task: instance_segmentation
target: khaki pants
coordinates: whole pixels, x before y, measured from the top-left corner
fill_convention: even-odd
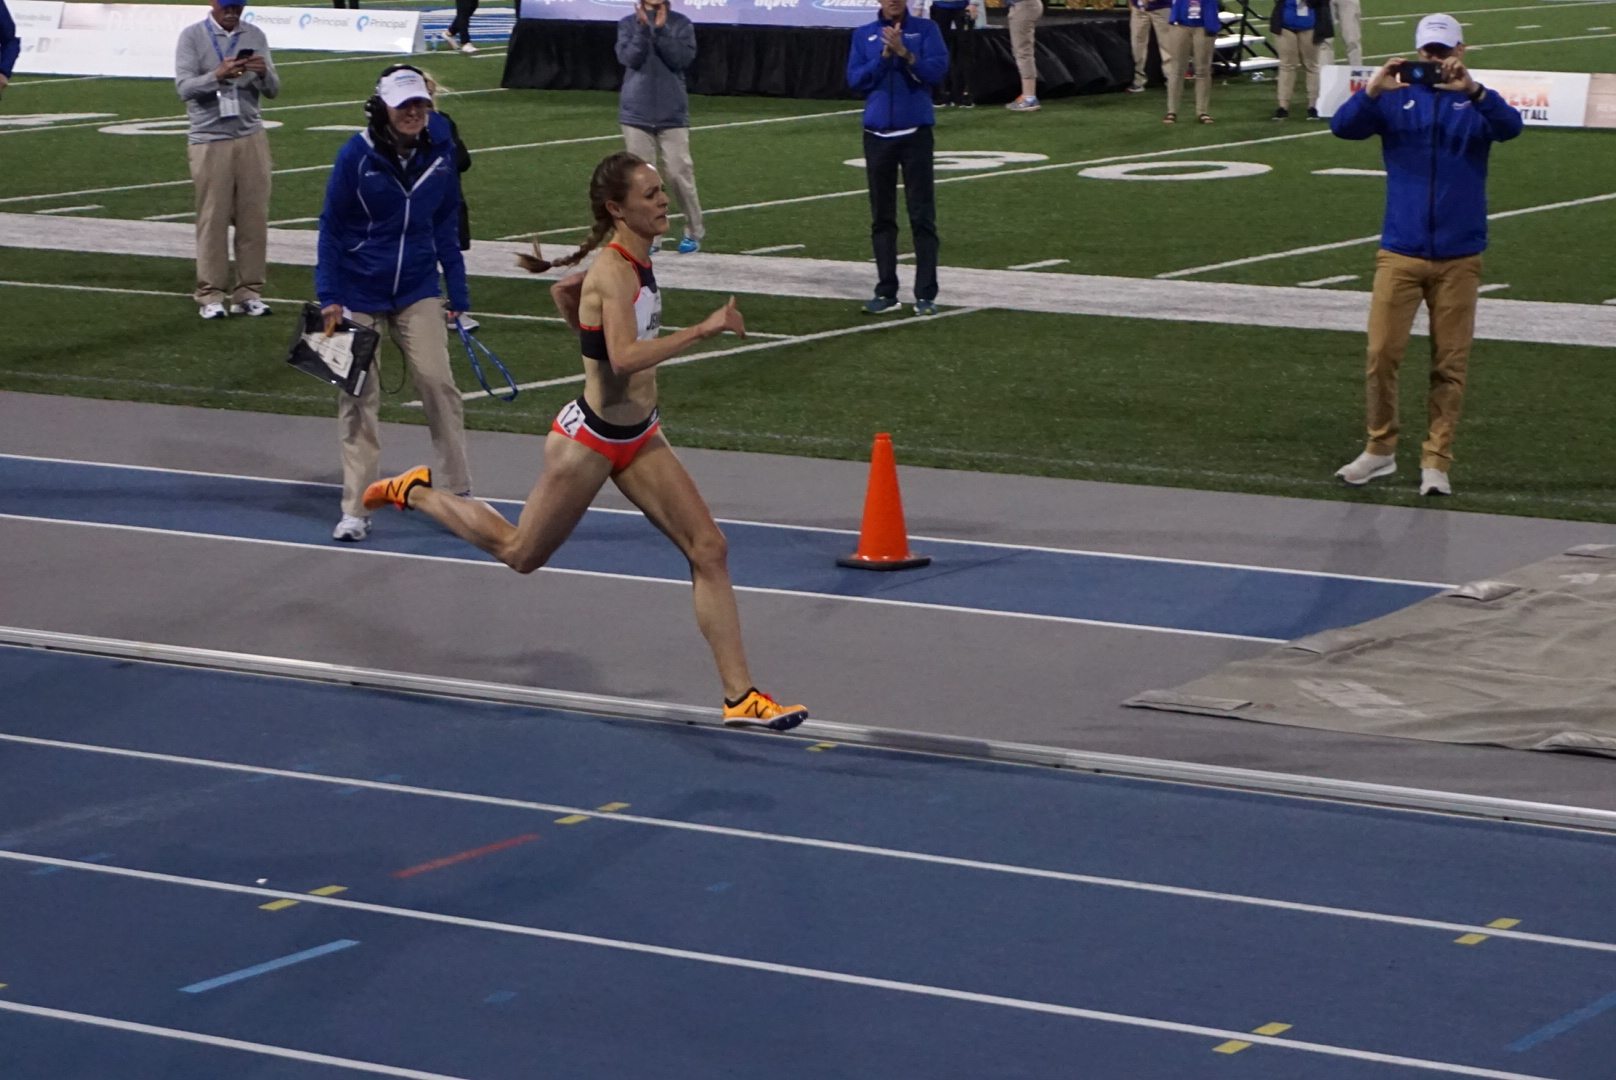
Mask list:
[[[463,424],[463,401],[453,381],[449,362],[443,300],[428,297],[394,313],[350,313],[354,322],[384,330],[402,352],[423,405],[437,459],[432,485],[455,494],[471,490]],[[382,354],[378,348],[377,359],[359,397],[339,393],[338,412],[343,473],[342,511],[350,516],[369,516],[362,503],[364,488],[379,478],[379,414]]]
[[[1193,58],[1195,73],[1195,100],[1197,115],[1207,115],[1209,111],[1214,36],[1207,34],[1202,27],[1173,25],[1169,29],[1165,72],[1167,83],[1167,112],[1175,114],[1179,111],[1186,60]]]
[[[1149,41],[1153,28],[1164,73],[1171,57],[1169,42],[1170,33],[1168,20],[1169,9],[1165,8],[1149,11],[1130,5],[1130,36],[1134,69],[1132,85],[1137,88],[1144,88],[1147,81],[1146,72]]]
[[[1024,80],[1036,80],[1035,44],[1035,25],[1044,10],[1041,0],[1017,0],[1011,5],[1007,18],[1008,31],[1014,58],[1020,78]]]
[[[621,125],[626,148],[631,153],[658,167],[674,200],[685,216],[685,234],[699,241],[704,238],[705,232],[695,182],[689,142],[689,128],[670,128],[655,132],[641,128]]]
[[[1277,80],[1278,106],[1288,109],[1293,95],[1298,67],[1305,69],[1308,108],[1316,108],[1319,90],[1319,47],[1315,44],[1312,30],[1297,31],[1282,30],[1275,41],[1275,51],[1281,63]]]
[[[194,295],[199,305],[224,302],[227,295],[235,303],[262,297],[266,275],[267,226],[272,166],[266,134],[261,130],[241,138],[188,145],[188,161],[196,195],[196,247],[197,283]],[[235,226],[236,285],[230,289],[228,229]]]
[[[1422,301],[1427,305],[1430,326],[1431,364],[1428,404],[1429,430],[1422,449],[1421,467],[1450,471],[1454,434],[1461,412],[1470,349],[1472,344],[1482,262],[1481,255],[1441,260],[1411,258],[1382,249],[1377,254],[1369,321],[1366,362],[1367,452],[1379,455],[1394,454],[1398,437],[1398,371],[1409,339],[1414,316]]]
[[[1335,34],[1333,38],[1319,46],[1320,64],[1333,64],[1336,60],[1335,45],[1337,41],[1344,43],[1348,62],[1351,66],[1360,67],[1364,65],[1361,30],[1361,0],[1331,0],[1331,5]]]

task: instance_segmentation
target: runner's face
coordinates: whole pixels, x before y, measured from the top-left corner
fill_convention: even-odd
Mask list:
[[[624,225],[632,231],[649,239],[653,239],[668,231],[667,213],[669,201],[658,172],[651,165],[643,165],[636,169],[630,181],[628,195],[619,206],[620,217]]]
[[[880,0],[880,9],[882,16],[890,22],[898,20],[906,12],[906,0]]]

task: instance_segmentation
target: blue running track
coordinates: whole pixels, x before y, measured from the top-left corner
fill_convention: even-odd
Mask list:
[[[834,561],[854,549],[856,537],[836,531],[726,522],[732,574],[736,586],[1088,621],[1102,624],[1280,641],[1374,619],[1436,594],[1438,585],[933,540],[915,544],[935,561],[926,569],[889,574],[839,568]],[[330,486],[0,456],[0,514],[329,547],[337,500]],[[551,562],[552,568],[688,581],[688,568],[679,552],[638,514],[594,509]],[[420,515],[385,512],[364,548],[452,560],[490,560]],[[520,507],[506,503],[501,510],[511,517]]]
[[[1473,1076],[1610,1080],[1616,1043],[1616,942],[1608,912],[1616,887],[1616,837],[903,753],[0,647],[0,1075],[9,1080],[337,1076],[640,1078],[1274,1080]],[[277,486],[272,497],[192,513],[262,528],[304,496]]]

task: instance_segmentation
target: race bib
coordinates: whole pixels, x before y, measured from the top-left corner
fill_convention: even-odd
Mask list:
[[[567,404],[556,417],[555,424],[569,437],[574,437],[585,419],[581,408],[576,399]]]

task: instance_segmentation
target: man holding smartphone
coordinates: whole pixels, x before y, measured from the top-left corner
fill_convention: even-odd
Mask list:
[[[275,98],[281,89],[263,30],[241,19],[244,4],[230,0],[211,0],[210,17],[181,31],[176,50],[176,89],[188,108],[188,159],[196,195],[197,301],[202,319],[221,319],[230,314],[262,316],[270,313],[262,299],[267,267],[267,227],[272,165],[259,104],[261,97]],[[229,288],[229,228],[235,226],[236,284]]]
[[[1421,301],[1428,308],[1432,359],[1428,404],[1429,430],[1421,452],[1420,495],[1451,495],[1452,443],[1461,411],[1487,232],[1486,175],[1491,144],[1515,138],[1523,130],[1522,116],[1497,93],[1477,83],[1462,63],[1465,50],[1460,24],[1449,14],[1432,14],[1419,21],[1415,39],[1419,62],[1393,57],[1331,118],[1332,131],[1339,137],[1360,140],[1380,135],[1387,178],[1387,200],[1370,308],[1366,362],[1367,444],[1362,454],[1335,473],[1343,482],[1356,487],[1396,472],[1398,372]]]

